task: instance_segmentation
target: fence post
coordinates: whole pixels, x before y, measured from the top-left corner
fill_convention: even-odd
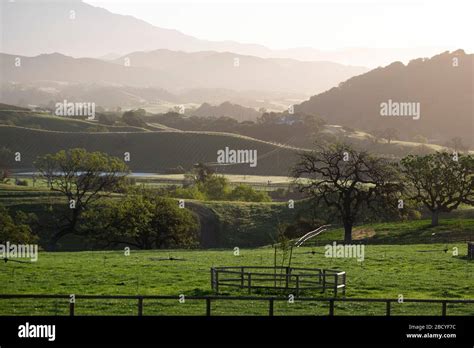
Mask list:
[[[346,293],[346,274],[344,271],[343,278],[343,284],[344,286],[342,292],[343,290],[343,297],[345,297]]]
[[[391,303],[392,302],[388,301],[386,303],[386,316],[390,316],[391,314]]]
[[[244,286],[244,267],[241,267],[241,288],[245,287]]]
[[[138,299],[138,316],[142,316],[143,314],[143,297],[140,296]]]
[[[323,276],[322,279],[322,292],[325,292],[326,288],[326,270],[323,270],[322,275]]]
[[[247,273],[248,277],[248,293],[251,294],[251,273],[249,273],[251,272]]]
[[[217,295],[219,292],[219,274],[218,270],[216,270],[215,275],[215,291]]]
[[[329,302],[329,316],[333,316],[334,314],[334,299],[330,299]]]
[[[211,289],[214,290],[215,288],[215,276],[214,278],[215,272],[214,267],[212,267],[211,270]]]
[[[334,296],[337,297],[338,287],[338,281],[339,277],[337,273],[335,273],[334,278]]]
[[[299,295],[299,275],[296,275],[296,297],[300,296]]]
[[[206,316],[211,316],[211,300],[210,298],[206,298]]]
[[[442,316],[446,316],[447,309],[447,305],[446,301],[443,301],[442,304]]]
[[[275,299],[271,298],[269,300],[269,316],[273,316],[274,314],[274,300]]]
[[[75,306],[75,302],[70,302],[69,305],[69,310],[70,316],[74,316]]]

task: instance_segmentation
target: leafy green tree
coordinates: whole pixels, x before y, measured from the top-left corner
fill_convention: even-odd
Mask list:
[[[154,245],[160,248],[191,247],[195,247],[199,245],[198,236],[198,232],[199,223],[197,217],[188,210],[183,208],[180,208],[175,200],[160,198],[155,198],[153,202],[154,204],[154,212],[151,224],[152,231],[154,231],[154,235],[152,238]]]
[[[88,152],[84,149],[76,148],[39,157],[36,161],[35,165],[41,176],[47,180],[50,186],[51,190],[62,193],[67,199],[68,208],[58,211],[59,215],[55,221],[54,232],[51,237],[50,246],[54,250],[59,239],[68,234],[74,234],[79,232],[77,228],[82,214],[91,204],[121,187],[129,170],[126,164],[118,158],[99,152]]]
[[[212,200],[225,200],[228,196],[231,190],[228,179],[222,176],[212,175],[203,182],[198,183],[197,188],[205,195],[207,199]]]
[[[215,174],[215,170],[209,166],[206,165],[200,162],[196,164],[195,164],[193,169],[189,176],[190,179],[195,183],[203,183],[205,182],[211,177]]]
[[[124,112],[122,116],[122,120],[125,124],[136,127],[143,127],[147,126],[147,123],[142,118],[146,115],[146,111],[143,109],[139,109],[137,110],[131,110]]]
[[[4,244],[8,241],[11,243],[25,244],[34,243],[38,240],[38,237],[33,233],[29,224],[28,223],[30,220],[35,218],[35,215],[33,214],[28,215],[22,212],[18,212],[15,217],[12,217],[7,209],[2,205],[0,205],[0,244]]]
[[[190,198],[206,200],[234,200],[260,202],[272,201],[271,200],[267,193],[255,191],[251,186],[245,185],[240,185],[232,190],[228,179],[223,176],[216,175],[214,169],[202,163],[195,164],[192,172],[185,176],[185,186],[182,190],[178,188],[174,189],[174,196],[182,198]]]
[[[149,225],[152,217],[153,204],[144,199],[142,195],[129,195],[125,199],[117,200],[108,200],[94,204],[94,209],[89,209],[85,214],[84,223],[82,227],[85,235],[100,246],[105,247],[114,246],[120,244],[128,244],[142,248],[141,238],[147,234]]]
[[[12,153],[11,152],[7,147],[2,146],[0,149],[0,182],[6,182],[8,179],[10,175],[9,169],[9,165],[11,162]]]
[[[438,225],[439,221],[439,214],[442,212],[449,212],[458,208],[461,203],[474,205],[474,157],[471,155],[464,155],[460,154],[456,156],[445,152],[437,152],[437,153],[421,156],[416,156],[410,155],[402,159],[401,163],[403,168],[404,175],[410,186],[410,198],[422,203],[432,213],[432,226]]]
[[[141,195],[132,195],[120,200],[109,200],[94,209],[88,210],[86,227],[89,237],[96,243],[104,247],[123,245],[129,245],[142,249],[165,248],[185,248],[198,246],[198,220],[189,210],[180,208],[175,200],[162,198],[152,198]]]
[[[348,144],[337,143],[328,145],[318,145],[315,151],[300,154],[300,159],[293,171],[293,176],[297,179],[304,179],[299,181],[299,187],[301,191],[306,193],[312,197],[318,206],[322,201],[328,208],[334,209],[335,215],[342,220],[344,228],[344,238],[346,242],[351,242],[353,225],[359,220],[363,218],[364,211],[368,209],[383,214],[396,209],[399,194],[402,190],[402,185],[398,183],[398,173],[395,166],[380,158],[374,157],[367,152],[354,149]]]

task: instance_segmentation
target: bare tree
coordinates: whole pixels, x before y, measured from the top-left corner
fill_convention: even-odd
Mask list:
[[[398,138],[399,134],[398,135],[398,130],[394,128],[388,128],[384,130],[383,135],[384,138],[387,139],[388,144],[390,144],[392,140]]]
[[[307,193],[315,199],[317,204],[321,202],[329,208],[333,208],[344,226],[344,240],[349,243],[352,239],[352,226],[357,222],[365,208],[383,213],[389,210],[393,212],[397,205],[399,195],[403,188],[398,179],[398,171],[396,167],[383,159],[374,157],[364,151],[357,151],[349,145],[339,143],[331,145],[317,145],[316,151],[300,154],[300,160],[293,170],[293,177],[298,178],[303,178],[307,180],[299,180],[300,191]]]
[[[457,152],[464,152],[468,150],[467,146],[464,143],[462,138],[460,137],[454,137],[447,142],[446,146],[452,149]]]

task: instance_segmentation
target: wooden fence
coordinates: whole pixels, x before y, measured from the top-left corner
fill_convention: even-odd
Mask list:
[[[211,288],[218,294],[221,287],[225,286],[243,289],[247,289],[248,293],[251,294],[252,289],[262,289],[283,290],[287,292],[292,291],[297,298],[302,291],[307,291],[316,290],[322,293],[328,289],[333,291],[334,296],[337,296],[339,289],[342,289],[342,294],[345,295],[346,283],[346,273],[341,271],[328,269],[310,268],[275,267],[251,266],[241,266],[237,267],[215,267],[211,268]]]
[[[7,294],[0,294],[0,306],[1,300],[16,299],[63,299],[69,302],[69,316],[75,316],[75,307],[77,300],[99,300],[122,299],[133,300],[137,301],[137,315],[142,317],[145,300],[170,300],[179,301],[181,297],[175,296],[166,296],[152,295],[146,296],[124,295],[74,295],[75,299],[72,303],[69,295]],[[248,296],[186,296],[186,300],[205,301],[205,316],[211,316],[212,312],[212,303],[223,301],[259,301],[268,302],[268,315],[273,317],[275,302],[288,302],[288,297],[270,297]],[[299,302],[321,302],[329,304],[328,316],[335,316],[335,303],[340,302],[371,303],[385,303],[385,315],[390,317],[391,313],[392,303],[398,303],[397,299],[359,298],[323,298],[301,297],[296,300]],[[474,299],[454,299],[448,300],[426,299],[404,299],[402,303],[435,303],[441,305],[440,316],[447,316],[447,308],[448,304],[474,304]]]

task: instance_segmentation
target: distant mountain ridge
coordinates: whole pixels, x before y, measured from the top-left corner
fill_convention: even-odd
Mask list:
[[[44,53],[60,52],[75,57],[111,57],[137,51],[145,51],[159,49],[180,50],[188,52],[205,51],[233,52],[237,54],[257,56],[264,58],[290,58],[308,61],[330,61],[339,63],[374,67],[384,65],[395,60],[407,60],[413,57],[430,55],[441,50],[440,48],[398,49],[351,48],[327,51],[306,47],[273,50],[260,44],[249,44],[232,41],[212,41],[199,39],[176,30],[160,28],[134,17],[116,14],[102,8],[93,6],[78,0],[44,1],[17,0],[12,2],[0,1],[0,8],[2,27],[8,29],[8,35],[3,35],[1,51],[5,53],[32,56]]]
[[[188,53],[180,51],[173,51],[162,49],[152,51],[131,53],[114,61],[117,65],[128,63],[132,67],[153,69],[174,76],[174,80],[179,80],[180,88],[227,88],[237,90],[246,90],[250,88],[256,90],[284,91],[306,93],[322,92],[348,78],[369,71],[364,67],[347,66],[335,63],[322,61],[306,62],[290,59],[263,58],[226,52],[205,51]]]
[[[377,129],[396,128],[401,139],[409,139],[418,134],[427,137],[431,142],[442,143],[453,137],[460,137],[467,143],[473,143],[474,125],[474,102],[473,81],[474,54],[466,54],[462,49],[452,52],[445,52],[428,59],[415,59],[405,65],[397,61],[386,67],[372,70],[362,75],[351,78],[338,86],[315,96],[295,107],[296,111],[318,115],[330,123],[343,125],[358,129],[370,131]],[[412,117],[381,117],[381,104],[389,101],[405,103],[419,103],[421,112],[418,121]]]
[[[303,62],[286,59],[266,59],[250,56],[244,56],[226,52],[203,52],[189,53],[164,50],[156,50],[151,52],[138,52],[130,54],[112,62],[89,58],[75,58],[57,53],[29,57],[5,54],[0,54],[0,69],[3,81],[23,82],[42,81],[61,81],[73,83],[106,83],[137,87],[158,87],[170,90],[176,90],[198,88],[220,88],[238,90],[255,90],[310,94],[321,92],[353,76],[367,71],[367,68],[346,66],[329,62]]]

